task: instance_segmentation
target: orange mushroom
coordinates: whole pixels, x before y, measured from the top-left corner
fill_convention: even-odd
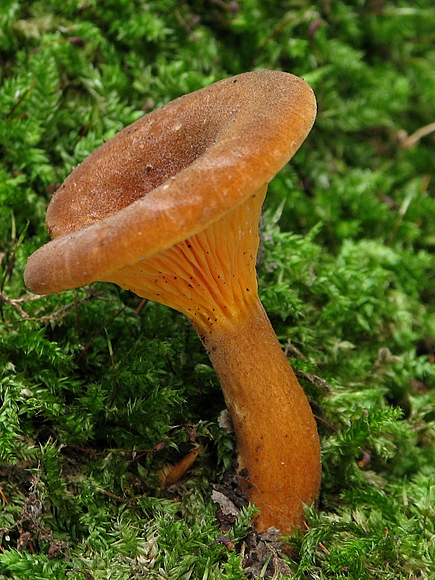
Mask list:
[[[268,183],[295,153],[312,127],[317,109],[313,92],[304,81],[286,72],[256,71],[229,78],[178,99],[141,118],[101,146],[73,171],[51,200],[47,213],[47,228],[53,240],[30,256],[25,273],[26,285],[34,292],[46,294],[74,288],[96,281],[113,282],[146,298],[161,302],[185,314],[196,329],[216,370],[234,426],[237,445],[240,483],[260,511],[255,525],[260,532],[273,527],[285,534],[303,526],[303,504],[310,504],[318,495],[321,470],[319,440],[310,405],[285,356],[258,297],[255,265],[258,246],[258,222]]]

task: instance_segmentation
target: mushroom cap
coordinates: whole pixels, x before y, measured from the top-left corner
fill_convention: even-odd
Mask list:
[[[181,97],[146,115],[114,136],[97,149],[71,173],[52,198],[47,211],[47,229],[53,240],[39,249],[29,258],[24,275],[27,287],[36,293],[47,294],[74,288],[96,281],[110,279],[110,274],[127,265],[132,265],[174,245],[197,233],[235,208],[273,178],[295,153],[311,129],[316,115],[316,101],[312,90],[302,79],[288,73],[266,70],[246,73],[222,80],[195,92]]]

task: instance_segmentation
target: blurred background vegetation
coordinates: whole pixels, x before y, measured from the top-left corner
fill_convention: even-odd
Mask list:
[[[433,183],[435,76],[435,18],[431,0],[323,0],[2,0],[0,11],[0,239],[1,278],[0,369],[0,579],[234,579],[252,577],[323,579],[426,579],[435,578],[435,316],[435,200]],[[212,486],[222,481],[234,458],[233,438],[217,422],[224,403],[213,370],[193,330],[181,315],[105,283],[45,298],[31,296],[22,284],[27,256],[48,240],[43,221],[50,196],[72,169],[101,143],[145,113],[177,97],[234,74],[264,68],[286,70],[304,78],[316,92],[319,109],[316,126],[296,156],[271,184],[264,214],[259,282],[262,301],[312,404],[322,441],[323,480],[318,509],[307,510],[307,533],[291,538],[292,557],[252,548],[248,534],[252,508],[245,509],[227,535],[235,545],[220,541],[222,533],[211,496]],[[202,451],[190,470],[172,491],[160,488],[159,473],[163,465],[177,462],[199,444]]]

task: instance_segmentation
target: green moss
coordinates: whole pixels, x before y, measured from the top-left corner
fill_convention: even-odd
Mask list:
[[[104,283],[42,299],[27,294],[22,277],[27,257],[48,238],[44,225],[45,209],[51,194],[73,168],[106,139],[153,108],[226,76],[260,68],[277,68],[303,76],[316,92],[320,111],[314,129],[298,154],[271,184],[265,210],[259,269],[260,294],[278,335],[312,403],[322,440],[323,480],[318,509],[307,510],[307,533],[292,537],[293,554],[278,561],[275,556],[255,570],[257,577],[331,579],[431,579],[435,571],[434,533],[435,395],[435,334],[434,297],[435,197],[433,189],[433,132],[420,137],[417,131],[433,122],[434,85],[433,10],[429,0],[374,3],[243,0],[239,2],[108,0],[3,0],[0,21],[0,260],[1,264],[0,389],[0,579],[213,578],[236,580],[247,576],[241,565],[253,510],[246,508],[227,535],[235,544],[233,551],[223,542],[210,487],[233,465],[234,440],[217,422],[224,403],[215,375],[195,333],[180,315]],[[203,450],[175,493],[160,490],[158,470],[189,453],[196,439]]]

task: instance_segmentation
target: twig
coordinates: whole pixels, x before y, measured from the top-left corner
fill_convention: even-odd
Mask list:
[[[308,361],[307,357],[305,357],[301,351],[295,346],[293,344],[290,339],[289,339],[286,344],[284,350],[285,355],[288,357],[288,354],[291,353],[295,355],[303,361],[306,362]]]
[[[132,507],[137,508],[139,507],[130,500],[127,500],[123,498],[105,490],[104,489],[97,486],[96,485],[95,490],[98,492],[108,496],[109,497],[113,499],[115,499]]]
[[[6,304],[11,306],[20,314],[23,319],[28,320],[31,318],[29,316],[20,305],[21,300],[19,299],[14,299],[10,298],[7,296],[2,292],[0,292],[0,301]]]
[[[9,118],[10,118],[14,112],[24,100],[28,95],[29,93],[33,91],[33,90],[37,84],[38,80],[34,80],[26,90],[22,93],[21,97],[19,97],[17,101],[4,117]]]
[[[308,373],[299,369],[293,369],[298,378],[301,378],[307,381],[313,385],[321,389],[325,392],[332,392],[333,388],[326,380],[316,375]]]
[[[2,488],[0,486],[0,495],[5,504],[8,505],[9,502],[8,502],[7,498],[4,493]]]
[[[420,140],[424,137],[435,131],[435,122],[433,122],[416,130],[413,134],[409,135],[404,131],[401,131],[398,136],[400,141],[401,146],[406,149],[412,148],[417,145]]]
[[[48,315],[40,317],[31,317],[27,316],[26,320],[33,322],[50,322],[57,319],[63,315],[69,310],[96,297],[97,296],[93,294],[89,294],[83,298],[71,302],[62,307]],[[38,296],[38,298],[42,298],[45,296]]]
[[[32,322],[50,322],[57,319],[71,309],[94,298],[102,300],[108,300],[104,294],[93,294],[91,291],[87,296],[69,303],[48,315],[39,317],[30,317],[26,311],[21,306],[21,304],[25,304],[29,302],[46,298],[46,295],[31,295],[18,298],[11,298],[2,292],[0,290],[0,301],[14,308],[20,314],[23,319],[17,322],[25,321]]]

